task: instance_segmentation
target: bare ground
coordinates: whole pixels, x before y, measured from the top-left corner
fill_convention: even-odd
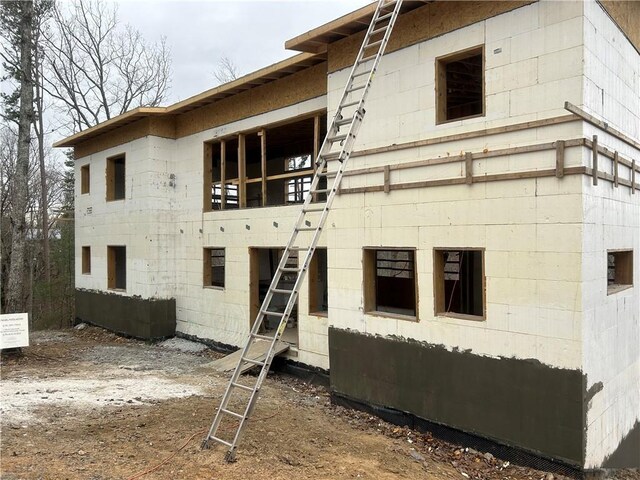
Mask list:
[[[209,350],[189,353],[118,337],[99,329],[90,327],[83,330],[38,332],[32,336],[32,345],[20,356],[4,356],[2,361],[0,399],[1,426],[0,445],[0,477],[7,480],[24,479],[266,479],[323,479],[346,478],[381,479],[463,479],[467,478],[550,479],[550,474],[514,466],[480,452],[470,451],[410,430],[388,424],[366,414],[331,406],[327,390],[281,375],[269,375],[238,453],[237,463],[224,463],[224,450],[220,445],[204,451],[199,445],[226,385],[226,376],[214,372],[208,364],[219,355]]]

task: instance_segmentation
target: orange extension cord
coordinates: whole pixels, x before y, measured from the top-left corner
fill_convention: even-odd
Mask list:
[[[193,438],[199,435],[206,433],[209,429],[205,429],[197,431],[193,434],[172,454],[159,463],[154,466],[147,469],[132,476],[127,478],[127,480],[136,480],[144,476],[157,470],[161,467],[167,463],[172,459],[190,443]],[[278,414],[274,413],[275,414],[265,417],[259,418],[252,421],[263,421],[274,417]]]

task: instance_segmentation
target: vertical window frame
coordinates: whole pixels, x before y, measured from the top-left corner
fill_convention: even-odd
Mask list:
[[[81,246],[81,273],[84,275],[91,275],[91,246]]]
[[[106,180],[106,202],[119,201],[126,200],[126,155],[123,153],[107,158],[106,163],[106,170],[105,174]],[[123,164],[122,177],[122,192],[121,197],[116,188],[117,181],[116,174],[117,170],[116,165],[121,160]]]
[[[376,246],[376,247],[363,247],[363,261],[364,313],[368,315],[391,318],[409,321],[419,322],[419,281],[417,269],[418,256],[416,247],[398,247]],[[378,282],[378,277],[377,273],[378,267],[377,252],[388,251],[408,252],[412,253],[413,275],[414,315],[410,315],[383,310],[379,310],[379,304],[377,296]]]
[[[328,293],[328,249],[325,247],[317,247],[309,265],[308,280],[308,286],[309,290],[308,295],[308,311],[309,315],[321,317],[328,317],[328,299],[327,302],[327,310],[320,310],[319,307],[322,302],[318,300],[317,285],[317,280],[319,273],[319,264],[317,255],[319,251],[323,251],[326,259],[325,285]]]
[[[438,125],[486,116],[486,58],[485,45],[481,44],[455,52],[440,56],[435,58],[435,93],[436,99],[435,120],[435,124]],[[481,113],[453,118],[448,118],[447,111],[447,93],[446,66],[452,63],[478,55],[482,55],[482,109]]]
[[[80,191],[81,195],[90,194],[90,164],[85,164],[80,167],[80,175],[81,179],[80,184]]]
[[[203,287],[212,289],[223,290],[226,288],[226,248],[222,247],[203,247]],[[216,267],[213,263],[213,252],[223,253],[216,258],[223,258],[223,263],[221,267],[222,271],[222,282],[216,282],[214,285],[214,279],[213,268]]]
[[[110,290],[126,292],[127,290],[127,249],[125,245],[109,245],[107,248],[107,288]],[[124,286],[118,286],[118,276],[117,253],[117,249],[123,249],[124,253]]]
[[[627,249],[611,249],[607,250],[606,255],[607,268],[606,272],[607,284],[607,296],[612,295],[630,289],[634,287],[633,279],[634,275],[634,250],[631,248]],[[620,282],[609,283],[609,268],[610,270],[609,259],[610,254],[616,258],[614,265],[614,278]]]
[[[486,321],[487,317],[486,286],[487,282],[486,277],[486,249],[483,247],[435,247],[433,250],[433,262],[434,314],[435,317],[442,317],[476,321]],[[450,252],[457,251],[461,252],[468,251],[481,252],[482,278],[481,292],[482,294],[482,315],[475,315],[452,312],[447,312],[444,305],[446,301],[444,290],[444,252]]]

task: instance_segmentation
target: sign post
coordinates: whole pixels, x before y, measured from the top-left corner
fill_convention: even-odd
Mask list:
[[[0,349],[16,348],[29,346],[29,338],[28,313],[18,313],[14,314],[4,314],[0,315]]]

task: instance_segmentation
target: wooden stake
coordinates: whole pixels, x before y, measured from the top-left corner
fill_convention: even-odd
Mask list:
[[[239,208],[246,208],[246,138],[246,134],[238,134],[238,175],[239,179],[238,196],[238,204]]]
[[[261,182],[262,194],[262,206],[267,206],[267,168],[266,145],[266,130],[262,129],[259,133],[261,145],[261,168],[262,178]]]
[[[556,143],[556,178],[563,178],[564,174],[565,154],[565,141],[559,139]]]
[[[593,185],[598,185],[598,136],[593,134],[592,145],[592,169]]]
[[[390,169],[389,165],[385,165],[384,168],[384,192],[389,194],[390,190]]]
[[[466,183],[469,185],[473,183],[473,154],[470,152],[466,152],[465,157]]]
[[[221,210],[224,210],[226,207],[226,173],[226,142],[222,139],[220,143],[221,165]]]
[[[632,194],[635,194],[635,179],[636,165],[636,161],[634,160],[632,160],[631,175],[631,190]]]
[[[619,177],[618,173],[619,161],[619,155],[617,150],[614,154],[614,184],[615,188],[618,188],[619,184]]]

